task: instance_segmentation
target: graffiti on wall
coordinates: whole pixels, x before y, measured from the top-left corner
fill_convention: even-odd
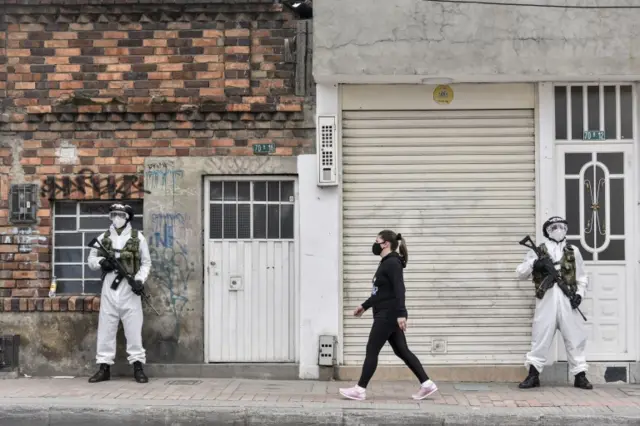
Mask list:
[[[150,237],[150,244],[157,248],[176,248],[186,255],[187,251],[186,246],[188,215],[173,212],[175,213],[153,213],[151,217],[153,233]]]
[[[184,171],[176,167],[174,162],[169,160],[165,160],[147,164],[145,170],[145,180],[148,189],[160,190],[166,193],[171,193],[175,191],[179,183],[182,179],[184,175]]]
[[[145,190],[143,177],[139,175],[104,175],[96,173],[89,169],[83,169],[78,174],[71,176],[63,176],[49,175],[43,178],[41,190],[41,197],[52,200],[59,199],[68,199],[73,193],[78,192],[84,197],[94,198],[98,199],[107,196],[111,199],[122,199],[131,198],[132,194],[136,192],[141,196],[151,191]]]
[[[189,301],[188,294],[188,285],[195,272],[195,263],[189,249],[188,240],[189,218],[186,214],[174,212],[154,213],[151,216],[153,233],[149,237],[149,246],[152,263],[151,280],[165,293],[167,305],[175,320],[175,328],[173,334],[176,344],[179,340],[181,327],[182,313]]]

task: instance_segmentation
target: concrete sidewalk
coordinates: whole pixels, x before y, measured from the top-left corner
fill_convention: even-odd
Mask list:
[[[212,425],[238,425],[257,424],[304,425],[326,424],[337,425],[616,425],[640,425],[640,387],[623,384],[598,386],[591,392],[569,387],[545,387],[527,391],[517,390],[517,384],[501,384],[439,383],[440,391],[425,401],[415,402],[409,396],[415,391],[416,383],[396,382],[372,382],[368,391],[368,401],[361,402],[342,400],[337,389],[351,384],[335,382],[238,380],[228,379],[153,379],[147,384],[138,384],[127,378],[119,378],[101,384],[88,384],[86,378],[25,378],[0,381],[0,426],[15,425]]]

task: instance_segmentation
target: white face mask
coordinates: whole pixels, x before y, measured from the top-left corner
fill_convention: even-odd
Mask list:
[[[549,233],[550,238],[555,241],[559,242],[563,241],[566,235],[566,230],[562,229],[555,229]]]
[[[112,222],[115,228],[118,229],[122,228],[126,223],[126,219],[122,217],[114,217],[112,220]]]

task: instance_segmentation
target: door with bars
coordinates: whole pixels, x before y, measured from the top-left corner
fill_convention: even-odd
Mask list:
[[[635,360],[635,340],[633,336],[635,309],[634,225],[634,178],[636,126],[635,121],[635,89],[631,84],[587,85],[555,85],[555,133],[559,211],[569,222],[568,242],[579,248],[584,259],[589,277],[588,291],[581,307],[588,320],[589,340],[587,346],[587,360],[592,361],[622,361]],[[564,349],[560,343],[560,359],[566,360]]]
[[[237,178],[230,180],[211,179],[206,182],[206,240],[207,247],[206,274],[208,322],[208,345],[209,362],[294,362],[296,358],[297,325],[296,250],[296,181],[289,178],[257,177],[245,180]]]

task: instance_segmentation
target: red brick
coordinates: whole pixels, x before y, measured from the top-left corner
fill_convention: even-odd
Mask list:
[[[176,151],[175,149],[167,148],[154,148],[156,149],[152,149],[151,156],[174,156],[176,155]]]
[[[49,74],[48,79],[51,81],[68,81],[73,80],[73,78],[71,74],[65,73],[52,73],[54,74]]]
[[[218,71],[216,72],[197,72],[196,76],[198,80],[205,80],[220,79],[224,76],[222,71]]]
[[[226,38],[227,37],[248,37],[251,35],[249,29],[233,29],[229,30],[226,30],[224,34]]]
[[[15,89],[18,90],[31,90],[35,89],[36,85],[36,83],[34,82],[16,82],[15,85]]]
[[[0,288],[16,288],[16,281],[14,280],[0,279]]]
[[[225,85],[226,87],[245,88],[249,88],[250,86],[250,80],[246,79],[240,79],[236,80],[232,79],[227,79],[229,80],[225,80]]]
[[[51,310],[55,312],[61,311],[60,310],[60,299],[56,297],[51,300]]]
[[[103,34],[103,38],[108,39],[125,39],[129,37],[129,35],[127,32],[119,31],[105,31]]]
[[[7,49],[7,56],[12,57],[27,57],[31,56],[31,51],[28,49]]]
[[[56,39],[77,39],[78,37],[78,33],[76,32],[54,32],[53,34],[53,38]]]
[[[247,104],[229,104],[225,107],[227,111],[240,112],[247,112],[251,111],[251,105]]]
[[[69,64],[69,57],[46,57],[45,60],[45,64],[56,65],[65,64]]]
[[[64,72],[68,73],[69,72],[73,73],[77,73],[81,71],[81,66],[79,65],[59,65],[57,66],[56,67],[56,72]]]
[[[16,280],[23,279],[36,279],[37,277],[37,272],[35,271],[15,271],[13,272],[13,276]]]
[[[69,44],[69,40],[46,40],[44,43],[44,47],[47,48],[68,48]]]
[[[220,62],[221,60],[221,56],[219,55],[199,55],[194,58],[195,63],[209,63]]]
[[[12,292],[12,297],[38,297],[38,291],[37,289],[29,288],[24,288],[20,289],[13,289]]]
[[[171,146],[174,147],[195,147],[196,145],[196,140],[194,139],[175,139],[171,141]]]
[[[225,53],[228,54],[250,54],[251,52],[250,47],[246,46],[232,46],[230,47],[226,47],[225,49]]]
[[[81,54],[81,49],[77,48],[57,48],[59,49],[55,49],[55,55],[59,57],[63,56],[80,56]]]
[[[302,105],[298,104],[281,104],[277,106],[277,110],[279,111],[288,112],[297,112],[302,111]]]

